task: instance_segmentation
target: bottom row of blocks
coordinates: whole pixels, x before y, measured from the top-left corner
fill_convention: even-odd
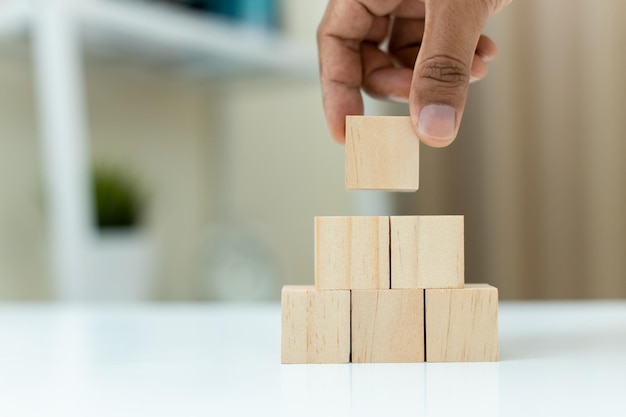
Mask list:
[[[497,326],[498,294],[496,288],[485,284],[466,284],[464,289],[451,289],[316,290],[313,286],[285,286],[282,291],[282,363],[405,362],[470,362],[498,360],[498,341]]]

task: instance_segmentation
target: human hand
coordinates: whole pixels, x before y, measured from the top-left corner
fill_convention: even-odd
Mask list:
[[[487,73],[487,62],[497,56],[496,44],[481,33],[487,18],[512,0],[330,0],[318,31],[318,44],[323,102],[327,120],[333,138],[340,143],[345,142],[345,116],[363,114],[362,89],[373,97],[408,101],[413,125],[421,141],[433,147],[448,146],[456,137],[464,109],[469,83],[483,78]],[[388,40],[387,50],[381,49],[381,44]]]

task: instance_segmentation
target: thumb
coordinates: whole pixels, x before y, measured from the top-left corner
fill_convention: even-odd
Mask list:
[[[456,137],[464,109],[470,78],[470,72],[476,48],[482,29],[490,11],[485,0],[426,0],[426,19],[423,40],[415,65],[410,94],[410,107],[413,123],[419,137],[425,144],[435,147],[443,147],[449,145]]]

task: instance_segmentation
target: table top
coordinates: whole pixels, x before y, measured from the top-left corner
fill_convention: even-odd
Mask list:
[[[500,306],[500,363],[423,364],[280,365],[280,307],[276,304],[235,305],[223,304],[165,304],[98,306],[47,304],[0,304],[0,416],[91,416],[281,416],[531,416],[626,416],[626,301],[597,302],[502,302]]]

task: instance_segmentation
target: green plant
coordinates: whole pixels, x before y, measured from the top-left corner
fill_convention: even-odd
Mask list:
[[[134,177],[123,171],[110,167],[95,167],[93,174],[93,197],[96,214],[96,221],[99,229],[122,228],[131,228],[136,227],[141,224],[144,208],[144,197],[137,182]]]

